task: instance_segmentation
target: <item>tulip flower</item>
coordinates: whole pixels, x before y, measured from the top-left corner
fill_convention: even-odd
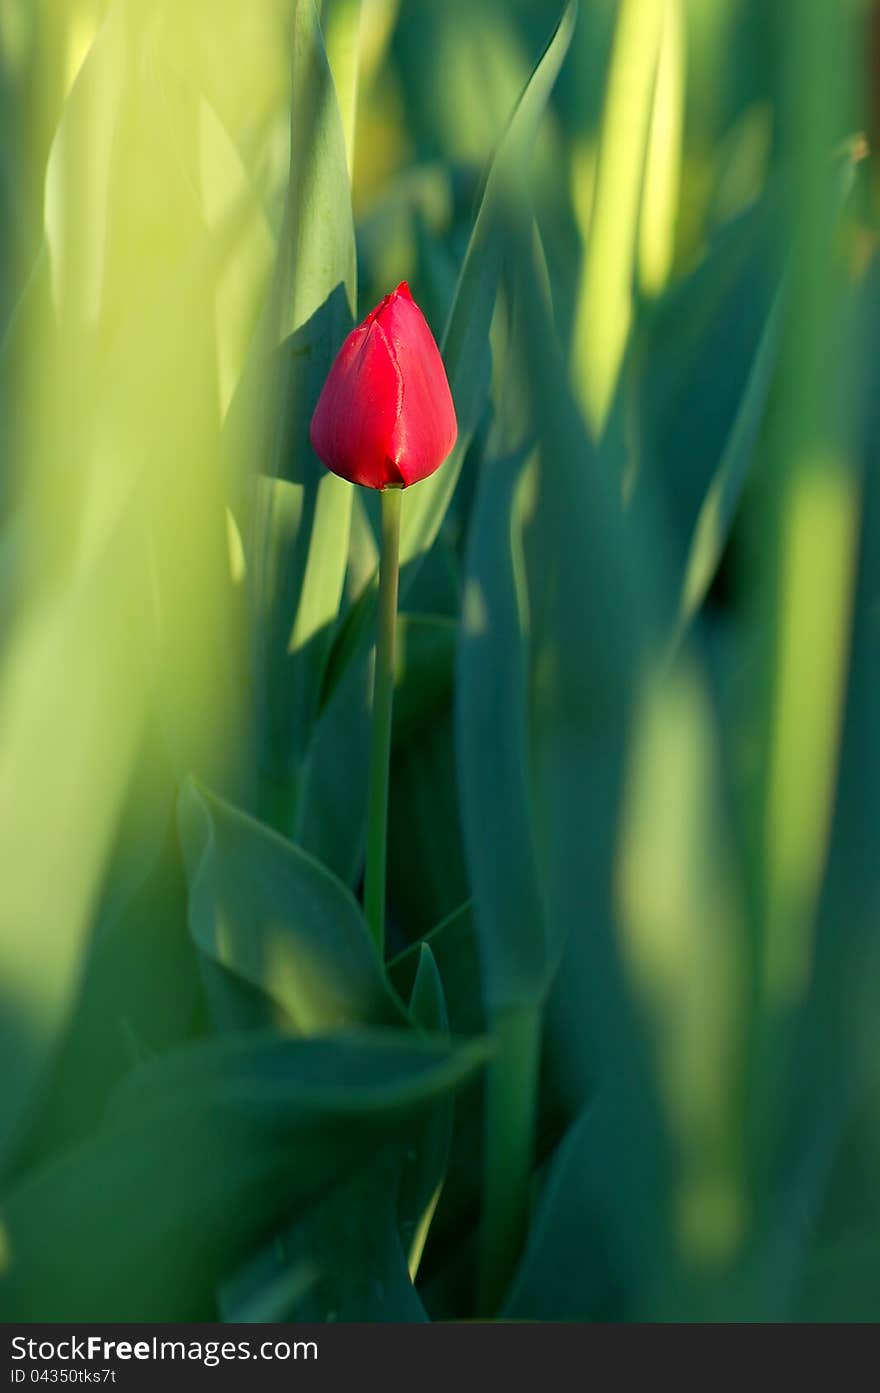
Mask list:
[[[311,421],[310,440],[317,455],[332,472],[351,482],[381,491],[382,530],[364,886],[364,911],[379,954],[384,954],[388,792],[391,734],[394,651],[397,609],[401,499],[404,487],[429,477],[445,460],[456,442],[457,421],[444,366],[434,338],[404,281],[347,336],[328,374]]]
[[[444,367],[432,333],[404,281],[347,336],[333,364],[319,398],[311,424],[310,439],[315,452],[330,470],[351,482],[377,489],[410,485],[431,475],[448,457],[457,437],[456,416]]]

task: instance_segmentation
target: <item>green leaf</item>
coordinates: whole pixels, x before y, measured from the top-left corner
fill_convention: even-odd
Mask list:
[[[5,1319],[106,1320],[185,1320],[211,1317],[216,1283],[280,1225],[344,1175],[365,1166],[383,1147],[404,1144],[434,1107],[478,1070],[486,1050],[480,1043],[453,1049],[393,1031],[373,1031],[309,1040],[289,1040],[260,1033],[226,1037],[181,1050],[139,1070],[120,1091],[104,1131],[9,1194],[2,1207],[4,1250],[0,1303]]]
[[[15,383],[15,460],[4,472],[20,501],[13,551],[2,563],[15,615],[4,635],[0,773],[3,816],[3,1104],[0,1133],[19,1125],[75,1006],[99,901],[149,709],[157,710],[171,758],[189,768],[228,755],[238,688],[229,650],[225,521],[217,471],[221,360],[224,391],[235,374],[269,250],[263,212],[226,132],[189,72],[170,72],[165,27],[141,5],[112,5],[67,98],[44,171],[32,171],[45,190],[45,244],[6,340],[4,370]],[[213,29],[215,47],[228,39],[225,10]],[[220,286],[237,292],[217,315]],[[215,204],[218,174],[227,198]]]
[[[401,1231],[408,1255],[408,1267],[411,1279],[415,1279],[446,1174],[451,1143],[453,1110],[451,1102],[439,1109],[426,1124],[406,1161],[400,1183],[399,1208]],[[409,1009],[414,1024],[430,1036],[448,1037],[449,1025],[441,979],[430,947],[422,942]]]
[[[457,620],[438,616],[405,613],[398,616],[395,646],[394,736],[395,744],[407,744],[447,706],[452,692],[454,658],[457,633]]]
[[[832,1300],[833,1268],[862,1262],[853,1235],[880,1224],[880,1112],[877,1061],[880,1056],[880,943],[876,930],[880,908],[880,893],[875,846],[880,807],[880,728],[876,719],[880,694],[880,410],[873,375],[880,325],[880,267],[876,260],[857,292],[857,321],[851,349],[859,437],[857,455],[865,463],[846,698],[834,808],[821,898],[817,910],[809,987],[793,1021],[782,1157],[778,1163],[783,1178],[782,1193],[803,1195],[799,1216],[815,1253],[800,1251],[802,1280],[807,1263],[818,1262],[825,1272],[810,1272],[811,1308],[817,1310],[819,1298]]]
[[[745,1240],[750,1207],[742,1144],[742,1110],[748,1053],[750,939],[743,884],[725,799],[724,772],[709,695],[699,666],[686,655],[644,683],[630,740],[615,863],[615,902],[618,940],[627,984],[647,1026],[662,1125],[669,1139],[673,1248],[681,1264],[695,1273],[695,1283],[736,1263]]]
[[[744,389],[741,401],[722,455],[697,518],[688,554],[681,592],[679,616],[679,632],[686,626],[700,608],[718,568],[735,516],[755,450],[780,352],[784,313],[783,293],[781,288],[772,303]]]
[[[223,1322],[235,1324],[246,1323],[263,1324],[290,1320],[304,1296],[314,1287],[318,1278],[317,1267],[307,1259],[291,1262],[287,1260],[282,1235],[278,1235],[254,1258],[250,1259],[220,1286],[217,1295],[218,1313]]]
[[[369,661],[351,664],[322,713],[314,730],[302,776],[295,829],[296,842],[330,868],[346,885],[354,885],[361,869],[366,818],[371,721],[373,664]]]
[[[360,62],[360,38],[363,21],[361,0],[320,0],[319,11],[344,132],[349,174],[353,168]]]
[[[504,1319],[522,1320],[610,1321],[636,1319],[652,1284],[661,1274],[656,1254],[663,1251],[662,1173],[653,1172],[651,1185],[641,1184],[638,1158],[632,1150],[618,1150],[621,1138],[618,1102],[606,1094],[579,1115],[557,1150],[545,1179],[525,1250],[502,1311]]]
[[[224,1318],[229,1321],[264,1319],[274,1310],[273,1319],[301,1322],[423,1322],[428,1318],[410,1280],[398,1225],[396,1200],[402,1152],[376,1156],[360,1174],[334,1185],[221,1288],[220,1301]]]
[[[593,205],[583,259],[574,332],[574,379],[594,434],[600,437],[609,416],[633,318],[640,217],[643,209],[657,71],[667,6],[659,0],[621,0],[605,93]]]
[[[181,794],[180,824],[190,889],[189,922],[194,941],[209,960],[256,989],[279,1009],[284,1023],[305,1035],[355,1023],[403,1023],[406,1014],[391,992],[373,948],[361,910],[351,893],[320,863],[266,827],[189,781]]]
[[[95,916],[93,935],[80,968],[78,992],[40,1088],[33,1096],[30,1123],[14,1164],[16,1172],[41,1162],[89,1133],[100,1122],[110,1093],[129,1070],[135,1058],[179,1044],[187,1038],[200,997],[197,964],[186,929],[186,885],[173,815],[173,787],[162,768],[162,800],[148,795],[143,777],[135,781],[129,814],[134,814],[135,825],[123,825]],[[155,819],[150,836],[158,835],[158,845],[147,842],[153,861],[144,865],[144,848],[136,839],[145,831],[139,824],[142,814]],[[152,742],[141,757],[157,759],[157,745]],[[129,836],[132,840],[126,856],[119,843]]]
[[[260,475],[256,482],[252,520],[254,558],[252,573],[256,595],[258,720],[266,781],[288,788],[292,808],[296,807],[297,779],[318,714],[323,669],[339,607],[346,556],[350,487],[324,470],[324,477],[315,477],[317,466],[304,443],[310,417],[325,375],[324,355],[300,335],[287,346],[300,365],[285,376],[291,404],[298,399],[292,377],[303,370],[312,383],[301,399],[296,420],[287,422],[300,438],[285,445],[283,471],[294,474],[291,478]],[[292,812],[280,822],[281,830],[290,831]],[[305,477],[298,465],[308,459]],[[328,490],[322,487],[332,478],[336,482]]]
[[[566,919],[550,901],[562,871],[598,869],[606,838],[590,836],[604,821],[626,727],[643,598],[636,584],[638,565],[624,556],[622,515],[607,457],[598,458],[566,387],[559,350],[541,283],[539,251],[530,217],[517,223],[516,251],[506,283],[507,333],[498,335],[500,390],[492,443],[500,453],[484,467],[470,528],[456,695],[457,748],[464,834],[483,960],[486,1001],[492,1011],[538,1004],[546,995],[567,935]],[[576,830],[582,843],[567,864],[559,848]]]
[[[456,694],[456,736],[464,837],[484,965],[484,982],[490,1007],[539,1002],[550,983],[551,957],[533,832],[528,743],[529,714],[528,589],[524,550],[524,527],[534,503],[534,462],[520,454],[485,465],[472,521],[467,558],[463,622],[459,648]]]
[[[781,263],[779,240],[780,189],[774,184],[751,210],[719,231],[702,266],[672,291],[647,329],[639,349],[640,403],[646,413],[643,429],[649,474],[642,482],[667,495],[677,595],[679,636],[701,606],[721,561],[757,448],[780,358],[788,307],[790,274]],[[852,187],[857,152],[848,146],[832,165],[833,177],[827,183],[829,208],[842,206]]]
[[[461,832],[451,703],[438,710],[431,698],[426,698],[429,718],[405,740],[395,741],[392,761],[389,824],[388,896],[394,912],[408,938],[420,938],[467,896],[469,889]]]
[[[469,609],[467,590],[461,661],[504,646],[507,680],[493,701],[484,694],[492,673],[458,684],[459,755],[466,840],[471,860],[487,1008],[493,1017],[546,1005],[543,1056],[548,1090],[572,1115],[601,1079],[612,1079],[618,1106],[615,1143],[630,1150],[644,1181],[652,1183],[662,1159],[662,1130],[641,1013],[627,977],[614,906],[617,837],[628,739],[641,677],[658,641],[654,613],[657,553],[635,547],[625,530],[613,439],[594,447],[570,393],[534,258],[535,245],[530,221],[518,226],[509,355],[516,423],[523,415],[535,445],[503,458],[474,516],[469,567],[483,582]],[[531,906],[509,896],[509,881],[525,878]],[[487,792],[508,789],[490,804]],[[477,532],[483,518],[489,536]],[[489,573],[488,551],[496,558]]]
[[[419,944],[418,965],[409,1004],[410,1015],[415,1025],[428,1034],[448,1035],[449,1024],[442,983],[434,956],[430,946],[425,940]]]
[[[296,842],[332,869],[346,884],[353,885],[360,870],[366,814],[372,684],[372,665],[364,661],[350,664],[326,706],[314,730],[301,781],[294,834]],[[417,737],[431,744],[435,723],[440,722],[451,691],[456,626],[453,620],[439,616],[399,614],[397,630],[393,736],[396,748],[409,747]],[[390,816],[405,815],[399,796]],[[406,864],[410,876],[419,859],[409,855]],[[424,802],[425,784],[413,788]],[[395,856],[393,832],[391,854]]]
[[[116,821],[138,753],[145,693],[132,679],[142,663],[131,573],[126,569],[133,537],[125,524],[95,572],[35,612],[31,607],[18,619],[4,651],[4,672],[16,679],[4,682],[0,742],[0,831],[4,848],[0,948],[0,1058],[2,1062],[0,1152],[19,1143],[43,1072],[76,999],[82,967],[92,931],[92,912],[112,850]],[[94,781],[88,816],[72,825],[66,810],[75,806],[89,781]],[[49,861],[58,873],[45,873]]]
[[[592,1320],[612,1319],[620,1313],[615,1307],[615,1285],[606,1246],[596,1179],[597,1151],[594,1120],[588,1111],[573,1127],[560,1146],[543,1186],[522,1260],[505,1303],[503,1315],[512,1320]]]
[[[686,95],[686,44],[687,22],[683,0],[666,0],[658,55],[639,211],[639,281],[644,293],[651,295],[659,293],[666,284],[674,261],[681,180],[682,136]]]
[[[796,1319],[808,1323],[832,1322],[877,1324],[880,1319],[880,1230],[875,1228],[872,1232],[852,1236],[849,1240],[836,1243],[817,1252],[809,1266]]]
[[[827,169],[825,154],[844,109],[844,88],[831,85],[803,145],[799,144],[792,169],[790,310],[770,432],[755,552],[754,592],[762,597],[753,617],[759,656],[752,691],[760,724],[750,797],[742,815],[755,832],[746,847],[749,883],[759,886],[755,1038],[748,1090],[757,1172],[769,1180],[785,1114],[783,1103],[795,1080],[794,1046],[802,1030],[801,1014],[816,972],[815,921],[824,898],[850,677],[866,469],[858,431],[867,402],[860,398],[863,346],[854,336],[854,287],[851,272],[837,256],[841,232],[837,201],[829,197],[829,180],[811,171]],[[825,71],[822,54],[840,35],[829,13],[799,10],[797,35],[816,82]],[[795,126],[803,114],[808,83],[788,90]],[[839,923],[858,922],[845,900]]]
[[[456,1265],[472,1237],[480,1198],[483,1131],[482,1075],[459,1091],[453,1111],[453,1125],[444,1182],[431,1226],[422,1271],[430,1282],[439,1265],[451,1260]],[[401,953],[389,966],[390,978],[404,1000],[416,997],[416,983],[421,974],[418,996],[422,996],[425,987],[424,950],[429,947],[442,984],[444,1004],[453,1035],[467,1036],[481,1033],[485,1028],[481,988],[479,949],[471,903],[463,905],[433,929],[426,939]],[[468,1307],[461,1303],[459,1286],[459,1304],[452,1307],[459,1314]]]
[[[412,584],[407,591],[404,613],[435,618],[458,618],[461,605],[461,576],[457,545],[451,538],[441,534],[431,547]]]
[[[246,462],[249,471],[238,491],[237,514],[244,519],[257,637],[258,766],[265,783],[261,807],[273,824],[288,833],[294,826],[301,770],[317,713],[325,666],[344,586],[353,489],[326,470],[311,450],[308,431],[316,400],[339,345],[350,328],[356,302],[355,244],[344,136],[333,81],[326,58],[314,0],[298,0],[294,7],[290,180],[273,282],[227,431],[226,450],[231,459]],[[256,473],[277,482],[246,486]]]
[[[392,960],[388,966],[389,978],[402,999],[412,996],[421,964],[423,946],[429,947],[443,986],[444,1000],[450,1027],[455,1034],[463,1035],[478,1034],[485,1029],[482,1001],[479,952],[472,904],[469,900],[448,916],[429,933],[424,940],[414,944]]]
[[[780,312],[773,307],[778,301],[783,270],[778,231],[780,215],[779,188],[771,187],[754,206],[716,231],[703,262],[689,276],[675,284],[648,314],[634,337],[631,378],[638,422],[638,467],[630,509],[637,515],[661,508],[672,572],[673,623],[684,596],[704,589],[727,533],[720,530],[708,552],[703,538],[711,531],[713,506],[707,502],[720,469],[728,485],[716,485],[724,499],[721,521],[729,528],[744,473],[751,460],[779,350]]]
[[[271,312],[279,315],[283,333],[293,332],[313,318],[338,286],[344,286],[350,312],[356,308],[355,249],[344,136],[333,79],[328,64],[314,0],[295,0],[293,17],[291,137],[290,179],[278,271],[280,301]]]

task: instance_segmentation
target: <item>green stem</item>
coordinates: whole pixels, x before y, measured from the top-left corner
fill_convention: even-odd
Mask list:
[[[396,620],[398,588],[400,519],[403,489],[399,487],[387,487],[381,491],[382,533],[378,610],[378,622],[375,666],[364,895],[364,906],[369,927],[380,956],[384,956],[387,824]]]
[[[523,1006],[500,1011],[494,1022],[496,1052],[488,1068],[485,1122],[485,1147],[486,1161],[479,1304],[482,1315],[495,1315],[508,1286],[521,1253],[527,1226],[530,1184],[534,1155],[542,1015],[540,1006]]]

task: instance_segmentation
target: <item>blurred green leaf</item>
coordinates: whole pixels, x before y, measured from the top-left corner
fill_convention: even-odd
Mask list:
[[[346,884],[353,885],[360,869],[365,828],[373,665],[364,661],[350,664],[315,726],[303,772],[294,833],[296,842],[332,869]],[[432,745],[432,731],[449,699],[455,638],[455,622],[439,615],[398,615],[394,722],[393,735],[401,763],[418,757],[413,742]],[[402,812],[399,797],[391,816]],[[408,856],[407,864],[412,871],[414,857]],[[395,855],[393,833],[391,855]]]
[[[350,664],[341,682],[335,688],[314,729],[304,768],[297,808],[295,841],[330,868],[347,885],[355,885],[362,863],[367,801],[373,664],[366,661]]]
[[[6,1087],[3,1091],[11,1114],[18,1107],[17,1076],[35,1085],[74,1004],[106,871],[149,708],[153,704],[175,758],[186,766],[211,764],[221,728],[228,750],[239,688],[230,658],[222,502],[215,464],[223,374],[237,371],[236,353],[252,306],[233,299],[220,332],[213,318],[221,283],[239,289],[259,283],[266,236],[261,208],[222,125],[195,79],[171,81],[161,22],[138,5],[115,5],[97,34],[64,105],[45,168],[34,173],[45,188],[45,242],[7,346],[9,375],[16,385],[15,460],[3,460],[19,506],[12,574],[16,611],[4,643],[0,779],[11,822],[3,827],[5,904],[17,927],[4,941]],[[133,60],[144,49],[146,26],[154,35],[149,64]]]
[[[326,470],[313,453],[308,436],[310,418],[333,358],[351,325],[356,301],[355,245],[344,135],[333,82],[325,54],[314,0],[296,0],[293,10],[290,177],[275,272],[227,433],[226,452],[247,467],[246,481],[261,473],[278,482],[259,485],[256,495],[239,485],[238,510],[244,518],[257,636],[258,766],[264,782],[260,807],[274,825],[289,833],[294,824],[301,771],[313,725],[347,565],[352,488]]]
[[[839,1323],[868,1323],[875,1325],[880,1319],[880,1231],[874,1231],[818,1252],[809,1268],[796,1319],[808,1323],[832,1322]]]
[[[255,1258],[251,1258],[221,1284],[217,1293],[218,1316],[224,1323],[241,1324],[263,1324],[286,1321],[292,1318],[298,1304],[317,1282],[317,1269],[306,1259],[294,1263],[285,1260],[283,1237],[278,1235]]]
[[[355,141],[360,59],[360,31],[365,21],[362,15],[362,0],[318,0],[318,10],[325,39],[327,54],[333,77],[344,135],[349,176],[354,164]]]
[[[639,222],[643,211],[656,219],[656,210],[645,200],[646,190],[653,194],[659,163],[675,157],[675,151],[656,152],[651,146],[652,124],[662,113],[653,109],[668,0],[621,0],[606,85],[592,211],[583,255],[573,342],[573,378],[594,434],[600,436],[607,422],[632,323],[639,243]],[[680,71],[672,76],[681,83]]]
[[[449,0],[445,3],[401,7],[397,43],[401,56],[401,73],[414,126],[414,136],[429,154],[476,167],[484,166],[495,146],[498,132],[523,85],[529,66],[529,34],[517,8],[490,0]],[[536,27],[539,38],[546,34],[547,13],[558,12],[558,6],[541,4]]]
[[[443,986],[444,1000],[451,1030],[460,1036],[481,1033],[485,1027],[480,986],[480,962],[472,905],[469,901],[448,916],[429,933],[424,940],[414,944],[392,959],[388,966],[389,978],[402,999],[408,999],[414,991],[424,945],[429,946]]]
[[[656,1189],[664,1162],[664,1140],[644,1021],[627,976],[614,901],[617,840],[630,730],[641,682],[659,642],[655,611],[663,554],[650,546],[636,546],[625,528],[615,438],[607,437],[595,448],[573,403],[539,277],[533,271],[535,247],[530,224],[519,226],[510,357],[517,387],[511,393],[534,436],[534,477],[522,534],[529,622],[524,683],[517,698],[528,714],[515,732],[517,761],[525,732],[528,778],[519,782],[528,794],[533,863],[543,920],[526,927],[519,905],[511,905],[507,922],[476,896],[475,907],[484,963],[486,1000],[493,1010],[545,1001],[551,983],[543,1046],[546,1085],[557,1103],[575,1115],[600,1081],[614,1088],[615,1106],[608,1123],[618,1132],[610,1142],[633,1162],[633,1183]],[[522,873],[522,845],[498,837],[494,878]],[[498,742],[489,704],[484,709],[484,739],[473,758],[485,761]],[[499,507],[495,549],[512,548],[507,518]],[[479,642],[497,642],[489,612]],[[514,651],[524,637],[512,627],[506,636]]]
[[[610,1161],[591,1107],[574,1125],[560,1146],[543,1186],[523,1258],[505,1303],[504,1317],[514,1320],[614,1320],[623,1314],[623,1297],[610,1250],[613,1236],[606,1233],[601,1191],[601,1177]]]
[[[279,1008],[284,1024],[306,1035],[355,1023],[403,1023],[406,1015],[388,987],[359,906],[350,893],[325,867],[281,836],[189,781],[181,794],[180,826],[190,888],[189,919],[193,939],[209,960],[256,988]]]
[[[712,577],[752,457],[780,347],[781,311],[775,308],[783,271],[779,231],[779,189],[773,188],[752,207],[716,232],[704,260],[688,277],[674,284],[646,315],[633,340],[632,369],[638,448],[631,509],[638,517],[655,510],[663,522],[671,572],[670,605],[680,607],[692,593],[691,608]]]
[[[687,559],[680,599],[679,629],[684,628],[697,612],[704,600],[721,561],[755,450],[781,348],[784,304],[782,288],[772,303],[743,392],[742,398],[717,468],[697,517]]]
[[[411,1249],[410,1272],[415,1270],[445,1170],[452,1111],[450,1104],[439,1104],[405,1152],[373,1162],[361,1176],[335,1187],[304,1216],[286,1229],[221,1290],[221,1306],[226,1320],[274,1319],[411,1321],[427,1319],[407,1274],[406,1248]],[[443,992],[429,948],[422,946],[409,1009],[413,1021],[431,1037],[446,1033],[447,1025]]]
[[[552,901],[557,876],[567,877],[575,867],[606,874],[608,809],[631,708],[637,658],[650,610],[643,559],[624,543],[622,510],[607,457],[597,454],[570,397],[540,273],[540,250],[530,219],[520,219],[508,288],[507,327],[494,437],[505,453],[485,465],[471,523],[456,693],[457,742],[465,838],[484,965],[484,992],[492,1009],[539,1003],[547,993],[566,938],[565,922]],[[576,837],[580,843],[564,859],[561,847]]]
[[[406,745],[447,706],[452,692],[454,655],[457,633],[457,620],[440,616],[405,613],[398,616],[395,652],[394,733],[395,745]]]
[[[786,1199],[798,1194],[798,1280],[807,1280],[810,1319],[833,1318],[819,1314],[823,1302],[829,1312],[842,1310],[846,1286],[855,1304],[858,1269],[871,1270],[858,1235],[880,1222],[880,1090],[877,1079],[880,1008],[880,944],[876,931],[880,906],[880,884],[876,873],[875,832],[880,816],[880,731],[877,721],[880,682],[880,414],[873,375],[880,324],[880,265],[875,261],[857,291],[851,352],[856,394],[857,452],[864,474],[848,676],[837,786],[824,880],[817,911],[809,986],[799,1007],[789,1040],[789,1080],[780,1122],[780,1147],[772,1171],[772,1213],[786,1213]],[[834,1272],[841,1268],[840,1304],[834,1293]]]
[[[3,986],[0,1037],[3,1079],[0,1136],[3,1151],[17,1143],[57,1037],[74,1002],[91,928],[91,913],[112,849],[116,820],[139,748],[144,695],[136,680],[139,600],[125,563],[136,550],[129,519],[120,525],[118,537],[92,575],[58,599],[19,615],[5,652],[0,749],[0,831],[4,852],[0,947]],[[88,819],[78,825],[72,811],[80,806],[83,787],[95,783]],[[63,692],[63,715],[57,696]]]
[[[100,1121],[110,1092],[139,1058],[184,1042],[196,1019],[200,993],[196,960],[186,929],[186,885],[169,795],[166,806],[150,806],[161,839],[147,868],[136,863],[143,850],[137,846],[128,852],[117,843],[109,868],[75,1001],[39,1091],[34,1096],[30,1119],[13,1167],[17,1175],[88,1134]],[[136,812],[145,811],[144,783],[135,781],[131,803]]]
[[[484,963],[484,986],[490,1007],[521,1005],[542,999],[552,974],[553,958],[542,900],[532,822],[528,737],[529,724],[528,589],[524,550],[524,529],[534,503],[534,462],[520,455],[485,465],[469,538],[462,634],[459,649],[456,697],[456,731],[465,843]]]
[[[702,604],[721,562],[760,439],[780,359],[786,319],[790,306],[790,272],[786,274],[779,228],[782,189],[778,180],[754,206],[715,235],[706,260],[661,303],[637,341],[636,367],[644,449],[643,477],[636,479],[637,505],[644,501],[640,487],[660,501],[670,528],[671,556],[678,595],[678,632],[683,630]],[[835,159],[827,183],[828,209],[840,208],[851,191],[859,151],[852,143]]]
[[[346,575],[346,601],[352,605],[375,575],[379,559],[377,536],[370,519],[364,490],[355,489],[353,493],[351,524],[349,538],[349,560]]]
[[[760,714],[759,756],[745,816],[756,831],[747,849],[759,933],[755,969],[755,1030],[749,1128],[756,1184],[761,1191],[775,1172],[786,1110],[782,1102],[792,1087],[793,1047],[814,971],[816,922],[826,875],[836,802],[856,603],[864,472],[859,427],[860,344],[853,337],[852,270],[840,255],[839,164],[832,158],[842,121],[852,119],[851,86],[845,75],[859,38],[854,14],[823,4],[799,10],[786,60],[783,110],[788,131],[804,130],[790,144],[791,180],[785,212],[791,249],[790,304],[768,444],[768,463],[756,526],[755,595],[759,655],[752,698]],[[828,52],[836,46],[840,61],[828,64]],[[815,104],[812,93],[822,85],[822,101]]]
[[[677,1264],[693,1273],[695,1285],[734,1263],[747,1243],[750,1203],[741,1141],[749,1040],[748,1019],[751,943],[742,881],[731,826],[713,712],[703,673],[693,657],[683,657],[646,681],[638,703],[627,757],[615,868],[615,907],[621,960],[630,994],[647,1025],[654,1078],[670,1160],[670,1239]]]
[[[461,831],[451,704],[433,711],[404,742],[395,742],[392,760],[389,823],[388,893],[394,919],[407,939],[421,938],[468,895],[468,882]]]
[[[459,558],[457,548],[453,541],[442,535],[437,538],[427,554],[415,577],[413,584],[408,588],[403,609],[404,614],[429,616],[433,618],[459,618],[461,603],[461,579]]]
[[[372,1159],[358,1175],[335,1184],[242,1270],[221,1295],[226,1319],[254,1318],[254,1312],[281,1300],[283,1304],[275,1318],[298,1322],[373,1322],[418,1323],[428,1319],[410,1279],[397,1218],[396,1199],[401,1162],[398,1154],[385,1154]]]
[[[47,1169],[36,1173],[5,1199],[2,1209],[4,1252],[0,1305],[5,1319],[112,1320],[184,1320],[211,1317],[216,1283],[277,1225],[390,1143],[403,1144],[427,1113],[478,1069],[485,1051],[480,1044],[451,1049],[394,1032],[377,1031],[311,1040],[289,1040],[261,1033],[226,1037],[179,1051],[141,1069],[120,1092],[106,1128],[92,1140]]]
[[[436,1110],[406,1158],[401,1178],[398,1206],[401,1232],[407,1255],[410,1276],[414,1281],[446,1174],[452,1131],[452,1102]],[[413,1023],[428,1035],[448,1038],[449,1026],[442,983],[430,946],[422,942],[409,1008]]]
[[[685,0],[665,0],[643,176],[639,217],[638,270],[641,288],[647,295],[656,295],[663,289],[670,275],[675,255],[680,196],[684,114],[686,101],[687,21]]]
[[[458,1092],[452,1118],[452,1130],[444,1182],[428,1236],[422,1271],[430,1282],[452,1262],[455,1267],[463,1253],[468,1261],[473,1257],[467,1246],[473,1235],[480,1195],[483,1142],[483,1091],[481,1074]],[[410,999],[414,995],[425,948],[429,947],[442,983],[444,1006],[454,1037],[480,1034],[485,1028],[480,986],[480,960],[472,909],[467,903],[435,927],[423,942],[412,945],[389,964],[389,976],[403,999]],[[449,1313],[460,1315],[469,1309],[471,1271],[462,1283],[455,1284],[458,1296]]]

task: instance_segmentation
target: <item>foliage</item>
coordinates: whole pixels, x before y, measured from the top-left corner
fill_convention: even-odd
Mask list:
[[[880,629],[880,426],[873,372],[880,324],[876,161],[858,132],[869,125],[866,3],[837,0],[775,8],[744,0],[187,0],[9,0],[0,17],[0,427],[0,1313],[7,1319],[441,1320],[483,1314],[524,1320],[823,1320],[880,1318]],[[405,278],[440,342],[458,416],[459,442],[441,470],[404,493],[390,816],[388,962],[377,958],[361,911],[378,545],[378,502],[322,469],[308,442],[309,420],[332,358],[355,319]],[[509,1242],[479,1262],[479,1240],[500,1218]]]

